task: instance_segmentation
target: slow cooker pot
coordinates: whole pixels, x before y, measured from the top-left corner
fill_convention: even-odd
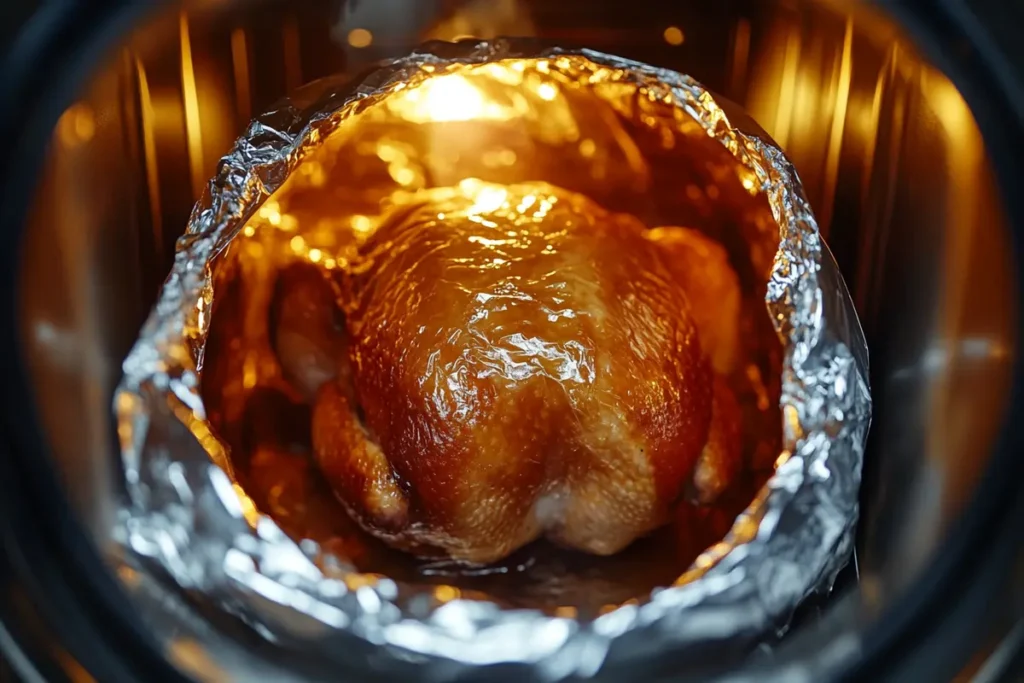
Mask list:
[[[4,554],[0,561],[0,641],[8,667],[24,680],[326,680],[333,676],[276,655],[245,627],[216,625],[158,582],[118,566],[111,533],[121,489],[110,400],[124,358],[170,266],[174,245],[208,176],[248,120],[306,81],[405,53],[424,40],[520,34],[585,46],[685,72],[747,109],[786,151],[798,169],[825,236],[850,287],[870,346],[875,413],[866,466],[857,554],[831,594],[810,600],[787,633],[743,662],[721,662],[705,675],[726,680],[945,680],[958,674],[1005,681],[1021,671],[1023,524],[1020,343],[1021,258],[1024,205],[1017,187],[1024,174],[1024,60],[1013,61],[1014,31],[1024,20],[1014,3],[944,1],[855,3],[833,0],[584,2],[388,0],[297,2],[198,0],[193,2],[45,3],[22,32],[4,70],[0,138],[7,147],[0,178],[2,220],[4,401],[0,485]],[[610,680],[682,680],[667,651],[642,671],[606,672]]]

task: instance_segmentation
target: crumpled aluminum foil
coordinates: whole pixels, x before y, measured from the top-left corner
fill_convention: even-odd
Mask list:
[[[128,497],[122,516],[125,553],[138,566],[159,570],[188,592],[240,618],[269,640],[311,661],[424,680],[451,680],[476,667],[503,664],[492,675],[545,680],[594,676],[619,670],[669,650],[682,669],[745,652],[765,636],[784,627],[796,606],[813,592],[827,591],[852,552],[862,458],[870,420],[866,346],[847,290],[824,243],[792,165],[775,145],[734,129],[709,92],[687,76],[595,52],[542,48],[526,41],[503,40],[486,43],[431,44],[351,84],[321,85],[313,98],[300,93],[288,103],[255,121],[229,154],[194,211],[157,304],[127,360],[115,402]],[[428,65],[472,64],[506,58],[575,56],[614,70],[655,97],[669,97],[756,176],[779,226],[779,242],[765,302],[785,348],[781,398],[784,448],[775,473],[724,541],[699,557],[687,580],[589,621],[544,615],[540,611],[503,609],[485,601],[438,601],[432,593],[386,579],[346,581],[348,569],[310,542],[294,543],[272,520],[245,506],[224,448],[211,433],[199,389],[214,291],[210,264],[296,166],[304,146],[328,135],[345,113]]]

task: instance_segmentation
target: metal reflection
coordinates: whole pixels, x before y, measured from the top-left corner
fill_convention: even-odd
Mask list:
[[[746,17],[739,17],[736,22],[733,35],[733,45],[731,59],[730,92],[736,95],[743,92],[746,86],[749,67],[751,32],[751,23]]]
[[[801,38],[798,27],[791,27],[786,36],[780,82],[774,121],[767,131],[772,135],[782,148],[786,149],[788,143],[794,115],[797,92],[797,83],[798,71],[800,64]]]
[[[187,15],[183,10],[180,14],[179,24],[181,57],[181,81],[187,140],[189,155],[191,184],[193,195],[196,199],[201,196],[206,179],[205,172],[202,132],[202,120],[200,114],[188,19]]]
[[[290,92],[298,88],[303,82],[303,76],[299,27],[295,16],[289,15],[284,20],[282,26],[282,35],[285,81],[286,90]]]
[[[835,76],[833,112],[828,150],[826,158],[823,185],[822,203],[819,212],[820,219],[824,225],[830,224],[838,179],[839,167],[851,88],[853,61],[852,57],[853,41],[853,27],[852,18],[847,17],[838,68]]]
[[[252,102],[250,78],[250,63],[248,41],[245,29],[238,27],[231,32],[231,48],[235,90],[235,103],[238,114],[240,126],[244,126],[252,117]]]
[[[145,169],[147,195],[149,200],[150,218],[155,247],[158,253],[158,260],[162,262],[164,258],[163,249],[166,242],[164,235],[157,150],[155,136],[155,115],[153,102],[145,67],[139,59],[135,58],[134,62],[136,82],[139,96],[140,132],[142,140],[143,161]]]

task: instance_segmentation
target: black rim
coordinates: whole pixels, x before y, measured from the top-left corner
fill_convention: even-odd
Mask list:
[[[924,1],[884,4],[925,56],[948,76],[968,103],[983,135],[1009,219],[1017,271],[1018,321],[1015,362],[1006,418],[988,468],[966,512],[949,531],[942,551],[912,590],[888,609],[864,640],[864,652],[859,662],[842,676],[849,680],[891,680],[902,674],[909,680],[937,680],[918,676],[921,665],[965,665],[972,642],[953,637],[961,632],[955,615],[973,614],[981,615],[1001,586],[1020,548],[1020,530],[1024,521],[1024,500],[1017,496],[1024,469],[1024,434],[1018,425],[1024,413],[1024,338],[1021,312],[1024,296],[1024,218],[1024,198],[1017,187],[1024,174],[1024,162],[1019,155],[1024,148],[1024,111],[1019,107],[1023,70],[1017,70],[987,39],[980,25],[999,21],[1000,4],[989,4],[991,16],[977,17],[959,0]],[[977,620],[968,626],[967,636],[980,636]],[[920,659],[925,648],[931,661]]]
[[[0,162],[0,238],[1,316],[9,322],[0,329],[0,355],[4,376],[4,410],[0,424],[0,519],[5,551],[0,557],[0,578],[13,589],[0,593],[0,620],[46,680],[59,680],[59,669],[52,669],[53,643],[61,643],[69,656],[102,681],[185,681],[183,677],[167,664],[71,511],[46,460],[47,447],[40,433],[22,360],[17,325],[17,277],[22,229],[49,136],[58,118],[104,53],[138,18],[148,3],[68,3],[46,4],[25,30],[1,76],[0,139],[17,141]],[[1009,412],[988,473],[977,489],[976,499],[951,533],[941,556],[918,585],[886,614],[865,641],[864,657],[844,677],[859,680],[882,680],[915,660],[913,654],[948,630],[951,596],[982,605],[986,596],[969,594],[967,586],[997,589],[991,572],[1010,563],[1012,553],[990,552],[1001,541],[1013,551],[1024,510],[1016,495],[1024,468],[1022,436],[1013,426],[1024,416],[1024,375],[1016,364]],[[995,167],[1012,227],[1012,237],[1017,263],[1024,263],[1024,196],[1012,186],[1024,176],[1024,116],[1007,84],[1020,83],[965,20],[961,3],[949,0],[885,4],[922,51],[956,84],[974,113]],[[26,605],[38,615],[33,626],[23,626]],[[1024,357],[1024,335],[1018,334],[1018,358]],[[1018,294],[1024,293],[1024,280],[1018,270]]]
[[[7,585],[0,597],[0,619],[25,656],[20,658],[22,676],[38,674],[45,680],[67,680],[61,665],[71,659],[100,681],[186,681],[166,663],[73,514],[46,459],[47,448],[39,430],[18,340],[16,291],[22,227],[49,138],[59,116],[104,52],[136,19],[143,7],[130,12],[122,3],[46,3],[24,30],[3,72],[0,129],[2,139],[16,141],[3,159],[0,175],[3,199],[0,211],[0,251],[2,255],[0,315],[7,322],[0,333],[0,353],[5,380],[0,445],[0,519],[5,552],[0,557],[0,576]]]

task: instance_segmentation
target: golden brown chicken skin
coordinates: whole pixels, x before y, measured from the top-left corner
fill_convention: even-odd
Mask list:
[[[739,362],[739,323],[742,302],[738,278],[731,266],[725,249],[696,230],[673,227],[651,229],[644,235],[657,245],[672,279],[679,283],[686,292],[690,311],[698,330],[702,348],[715,374],[713,381],[713,419],[707,443],[693,474],[693,498],[702,503],[710,503],[721,494],[739,473],[741,466],[739,453],[741,438],[739,418],[740,408],[727,378],[735,372]]]
[[[338,375],[315,390],[312,443],[319,466],[347,509],[366,530],[398,547],[423,555],[442,555],[473,562],[495,561],[540,536],[594,554],[611,554],[664,523],[690,486],[700,500],[711,499],[731,477],[739,462],[738,407],[721,371],[734,361],[734,339],[739,297],[734,275],[700,279],[700,300],[687,296],[687,260],[710,242],[695,232],[671,241],[628,216],[611,214],[585,198],[540,183],[506,187],[469,183],[454,189],[432,191],[392,212],[367,244],[340,287],[348,343],[339,345]],[[278,350],[297,381],[312,388],[330,371],[301,342],[301,331]],[[325,324],[299,314],[292,320],[324,337]],[[713,310],[720,307],[732,321],[723,323]],[[704,335],[716,346],[701,349]]]

